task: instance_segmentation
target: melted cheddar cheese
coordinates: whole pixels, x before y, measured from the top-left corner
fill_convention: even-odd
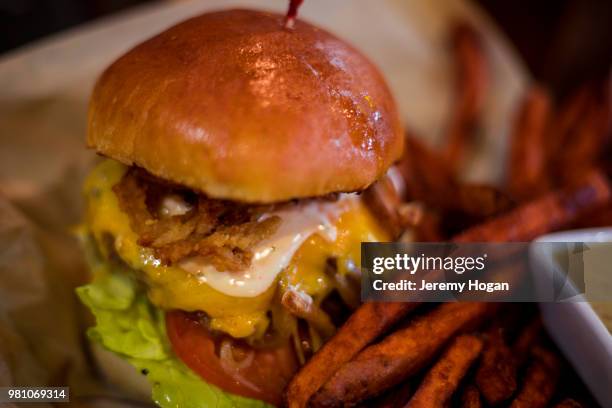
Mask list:
[[[86,228],[94,239],[103,256],[109,257],[111,249],[127,264],[146,285],[151,302],[162,309],[179,309],[189,311],[204,311],[210,318],[211,328],[226,332],[234,337],[245,337],[264,332],[269,323],[268,313],[272,308],[272,303],[279,299],[275,295],[278,286],[292,286],[320,300],[334,288],[334,281],[325,271],[328,258],[333,257],[337,259],[338,273],[342,274],[359,265],[361,241],[382,241],[388,239],[359,199],[355,198],[343,204],[341,212],[335,220],[336,235],[334,240],[325,239],[317,234],[310,235],[296,251],[287,267],[283,269],[269,287],[254,297],[238,297],[229,295],[213,288],[196,275],[176,266],[165,266],[155,257],[150,249],[137,245],[137,235],[131,230],[128,216],[120,210],[118,201],[112,189],[128,168],[114,160],[106,160],[96,167],[87,179],[84,189],[87,203],[86,218]]]

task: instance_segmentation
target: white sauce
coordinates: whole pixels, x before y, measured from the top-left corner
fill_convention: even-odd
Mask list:
[[[177,216],[178,215],[183,215],[190,211],[192,208],[181,196],[174,194],[169,194],[162,199],[160,211],[161,215],[165,217]]]
[[[262,216],[263,218],[275,215],[281,217],[281,222],[276,232],[269,238],[261,242],[253,251],[253,259],[250,266],[247,270],[236,272],[220,271],[205,262],[203,258],[198,256],[190,258],[181,262],[180,267],[191,273],[195,274],[199,279],[219,291],[230,296],[239,297],[254,297],[266,291],[273,283],[279,273],[288,266],[294,254],[311,235],[318,234],[331,242],[336,241],[337,232],[334,225],[342,210],[341,202],[350,199],[357,199],[355,194],[343,194],[337,202],[327,202],[313,201],[301,204]]]

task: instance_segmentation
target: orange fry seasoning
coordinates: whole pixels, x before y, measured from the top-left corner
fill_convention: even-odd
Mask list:
[[[430,206],[445,208],[448,202],[449,194],[453,192],[457,181],[453,172],[448,165],[448,161],[438,154],[412,135],[408,135],[405,140],[405,147],[404,154],[397,167],[405,182],[406,192],[406,198],[409,200],[421,201]]]
[[[551,108],[551,102],[548,94],[542,87],[534,86],[526,96],[519,111],[510,140],[510,153],[507,180],[508,191],[516,198],[521,199],[543,192],[548,186],[548,180],[546,172],[546,162],[547,156],[545,139]]]
[[[607,177],[598,171],[593,171],[588,174],[577,184],[560,190],[550,192],[530,202],[524,204],[504,215],[466,230],[453,238],[453,242],[506,242],[529,241],[545,233],[562,228],[571,224],[583,214],[608,202],[611,196],[610,186]]]
[[[423,202],[426,206],[440,210],[459,212],[478,217],[488,217],[507,210],[512,206],[512,202],[506,196],[493,186],[474,184],[459,183],[447,160],[442,156],[428,147],[414,136],[408,135],[406,139],[406,146],[404,155],[397,167],[405,183],[406,201]]]
[[[306,407],[310,398],[342,365],[350,360],[365,347],[381,335],[391,326],[417,306],[417,303],[386,303],[368,302],[358,308],[332,338],[327,342],[323,346],[293,378],[287,388],[285,397],[288,408]]]
[[[313,397],[311,402],[313,406],[330,406],[349,405],[377,395],[407,378],[426,366],[442,347],[457,333],[480,324],[487,315],[496,308],[491,303],[444,303],[425,315],[418,317],[406,327],[396,331],[377,343],[366,348],[353,359],[341,367]]]
[[[610,203],[603,207],[594,210],[587,213],[580,217],[572,227],[573,228],[585,228],[605,226],[612,226],[612,203]]]
[[[453,197],[457,202],[458,210],[470,215],[481,217],[491,217],[509,210],[513,205],[513,201],[498,189],[490,185],[478,184],[461,184],[457,186],[457,194]]]
[[[496,405],[510,398],[517,388],[516,380],[517,370],[512,351],[505,341],[500,328],[496,327],[488,331],[487,335],[485,348],[476,373],[476,383],[484,399],[491,405]]]
[[[522,388],[519,393],[510,406],[512,408],[545,408],[548,404],[554,393],[559,374],[560,363],[556,355],[552,352],[544,349],[539,348],[534,351],[534,360],[527,369]]]
[[[562,147],[569,140],[567,139],[578,122],[579,124],[590,104],[592,95],[592,84],[587,84],[582,86],[565,99],[559,108],[555,113],[555,120],[551,122],[548,131],[548,135],[546,140],[548,144],[549,158],[554,159]]]
[[[575,125],[572,132],[567,135],[567,139],[554,164],[560,177],[559,183],[566,184],[571,182],[590,169],[599,165],[600,159],[610,133],[611,120],[610,111],[611,107],[608,92],[600,93],[595,94],[589,108]]]
[[[565,149],[577,127],[581,122],[592,104],[593,89],[592,84],[587,84],[580,87],[574,92],[562,101],[560,105],[551,116],[552,116],[546,131],[545,145],[547,160],[547,171],[550,175],[554,185],[560,185],[558,178],[562,165],[562,157]]]
[[[468,335],[463,335],[457,337],[452,344],[426,375],[415,394],[406,406],[408,408],[444,408],[471,365],[481,352],[483,344],[482,340],[476,336]]]
[[[396,408],[404,405],[410,399],[414,392],[414,388],[409,380],[408,382],[402,383],[387,391],[382,396],[372,400],[374,408]]]
[[[466,386],[461,395],[460,404],[461,408],[480,408],[483,406],[482,402],[478,388],[475,385],[471,384]]]
[[[555,404],[555,408],[581,408],[584,406],[575,400],[570,398],[567,398],[562,401],[556,405]]]
[[[543,331],[543,326],[539,316],[532,321],[519,333],[518,337],[512,346],[512,353],[519,369],[522,367],[528,359],[530,350],[535,343],[536,345]]]
[[[455,102],[455,109],[452,114],[447,132],[444,154],[450,168],[456,171],[462,167],[466,154],[472,142],[484,103],[489,84],[488,62],[483,48],[482,39],[476,30],[468,24],[462,23],[457,26],[453,33],[453,51],[455,62],[457,68],[456,81],[457,96]]]

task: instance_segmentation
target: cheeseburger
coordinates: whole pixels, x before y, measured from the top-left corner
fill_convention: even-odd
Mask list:
[[[381,74],[362,54],[328,32],[299,20],[287,29],[282,15],[246,10],[230,10],[201,15],[181,23],[133,48],[107,68],[95,85],[89,108],[87,145],[105,158],[92,172],[85,183],[86,217],[80,232],[93,275],[91,283],[78,289],[79,296],[97,318],[88,335],[101,351],[95,352],[102,367],[124,387],[133,387],[147,379],[154,401],[162,407],[257,406],[280,403],[283,389],[296,370],[327,340],[359,301],[360,242],[389,240],[365,207],[358,193],[383,176],[402,153],[403,139],[396,107]],[[119,374],[116,362],[108,363],[109,351],[136,368]]]

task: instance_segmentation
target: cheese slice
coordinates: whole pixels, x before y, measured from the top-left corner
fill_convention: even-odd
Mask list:
[[[195,275],[201,281],[206,283],[215,289],[230,296],[243,297],[250,297],[257,296],[265,292],[275,281],[277,277],[290,263],[294,255],[309,237],[315,234],[319,235],[329,243],[333,243],[337,237],[337,231],[336,224],[340,215],[344,212],[349,211],[352,203],[347,202],[358,198],[354,195],[345,194],[337,202],[325,202],[314,200],[304,203],[296,203],[285,209],[266,214],[262,218],[273,216],[278,216],[281,220],[280,226],[272,236],[259,244],[253,251],[253,258],[249,267],[242,271],[236,272],[218,271],[201,256],[190,258],[181,262],[179,266]]]

